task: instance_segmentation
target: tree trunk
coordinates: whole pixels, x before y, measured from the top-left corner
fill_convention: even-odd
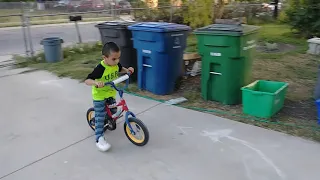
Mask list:
[[[274,3],[275,1],[275,6],[273,15],[274,19],[277,19],[278,17],[278,6],[279,0],[275,0]]]
[[[215,13],[215,16],[212,16],[216,19],[221,19],[223,15],[224,11],[224,5],[225,7],[224,0],[218,0],[218,5],[217,6],[218,8],[216,9],[218,9],[216,13],[214,12],[212,13]]]

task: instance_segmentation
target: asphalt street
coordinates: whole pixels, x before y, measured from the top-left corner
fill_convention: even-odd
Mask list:
[[[59,37],[63,39],[65,43],[63,44],[64,46],[73,44],[78,42],[78,37],[76,31],[75,24],[63,24],[65,25],[59,24],[61,25],[37,26],[31,26],[32,43],[35,51],[42,49],[42,45],[40,45],[41,40],[47,37]],[[25,46],[24,42],[23,33],[21,27],[16,27],[12,28],[0,28],[0,55],[17,54],[21,54],[25,53]],[[100,40],[100,35],[98,29],[94,27],[96,23],[86,23],[84,24],[79,24],[80,31],[83,42],[89,42],[96,41]]]

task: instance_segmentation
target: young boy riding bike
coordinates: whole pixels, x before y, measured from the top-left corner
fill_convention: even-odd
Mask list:
[[[105,82],[110,82],[118,78],[118,73],[127,73],[129,72],[133,74],[134,70],[131,66],[128,69],[124,67],[119,63],[119,59],[121,54],[120,48],[113,42],[107,42],[103,47],[102,51],[103,59],[86,78],[85,83],[90,86],[92,86],[92,92],[93,102],[95,114],[95,127],[96,145],[100,151],[106,151],[110,149],[111,145],[105,140],[103,132],[105,116],[106,116],[105,105],[111,105],[116,103],[116,90],[109,86],[104,86]],[[115,108],[110,111],[114,113],[118,110]]]

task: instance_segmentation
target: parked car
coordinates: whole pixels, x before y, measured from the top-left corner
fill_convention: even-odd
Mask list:
[[[117,9],[121,9],[119,13],[122,14],[120,13],[125,13],[130,14],[131,12],[131,10],[130,10],[132,7],[130,3],[131,2],[129,2],[125,0],[121,0],[117,2],[116,3],[115,8]]]
[[[54,3],[53,8],[62,9],[66,9],[68,5],[70,2],[70,0],[59,0],[55,5]]]
[[[269,3],[264,3],[262,4],[263,8],[266,8],[270,10],[274,11],[276,3],[275,2],[271,2],[268,4]],[[280,1],[278,4],[278,9],[279,11],[282,7],[282,3]]]
[[[96,11],[103,10],[105,9],[105,5],[103,0],[61,0],[56,4],[55,3],[54,8],[65,9],[66,9],[69,11]]]

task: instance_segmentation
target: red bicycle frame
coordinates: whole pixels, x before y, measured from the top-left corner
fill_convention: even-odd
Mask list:
[[[122,97],[119,103],[114,106],[106,106],[106,111],[108,116],[110,117],[115,121],[120,118],[124,111],[125,112],[129,111],[129,109],[127,105],[125,100]],[[121,108],[121,112],[116,116],[112,116],[115,114],[112,114],[111,110],[110,109],[115,107],[119,107]],[[119,110],[115,113],[116,114],[117,114]]]

